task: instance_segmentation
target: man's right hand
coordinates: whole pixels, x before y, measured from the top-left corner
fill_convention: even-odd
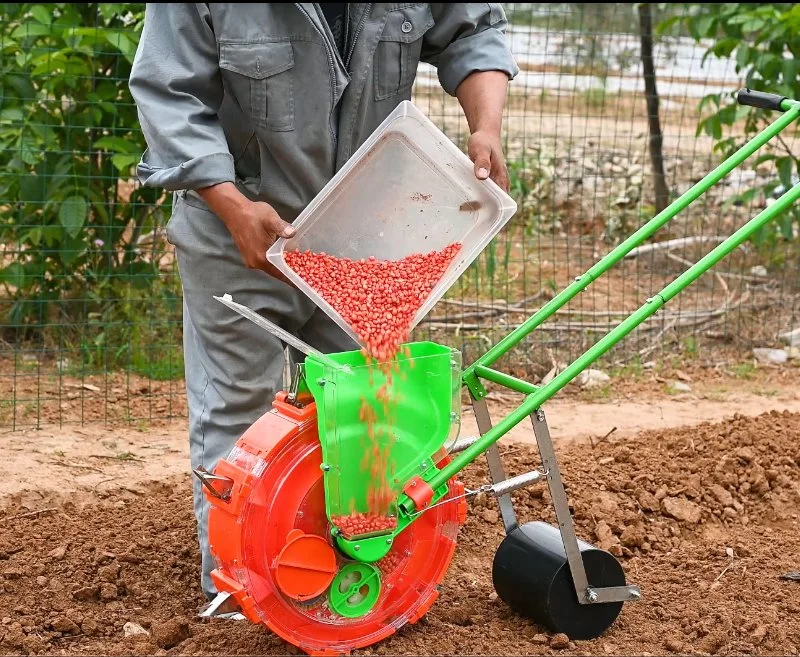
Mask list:
[[[197,190],[212,211],[216,213],[227,227],[240,252],[244,264],[249,268],[261,270],[291,285],[290,281],[266,259],[266,252],[279,237],[291,238],[296,230],[281,218],[269,203],[249,201],[233,184],[229,182]]]

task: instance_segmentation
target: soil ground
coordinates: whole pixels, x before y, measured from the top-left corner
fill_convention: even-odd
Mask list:
[[[664,395],[662,384],[618,384],[606,398],[591,400],[573,394],[546,406],[580,537],[619,554],[630,582],[640,585],[644,600],[626,605],[614,626],[600,639],[561,645],[540,628],[513,613],[493,592],[489,564],[503,534],[494,500],[472,498],[469,516],[440,597],[425,619],[363,654],[666,654],[797,654],[800,650],[800,583],[780,576],[800,569],[800,475],[800,396],[792,370],[761,371],[754,381],[739,382],[734,393],[725,378],[691,376],[692,394]],[[0,652],[15,654],[284,654],[294,651],[264,628],[245,622],[196,619],[202,600],[197,584],[198,566],[183,423],[169,423],[136,429],[93,425],[10,432],[0,435],[4,455],[0,474]],[[539,464],[528,427],[520,426],[500,447],[511,475]],[[520,520],[553,520],[545,488],[534,487],[515,494]],[[486,481],[487,471],[481,460],[466,471],[466,483],[473,488]],[[510,398],[493,399],[491,410],[498,417],[509,408]],[[126,638],[123,627],[131,621],[150,633]],[[463,435],[474,432],[473,416],[465,411]]]

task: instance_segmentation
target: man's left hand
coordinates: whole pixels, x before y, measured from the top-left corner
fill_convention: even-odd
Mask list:
[[[500,136],[483,131],[477,131],[471,135],[468,144],[468,154],[474,165],[475,174],[478,179],[483,180],[490,178],[507,193],[509,189],[509,178],[501,143]]]

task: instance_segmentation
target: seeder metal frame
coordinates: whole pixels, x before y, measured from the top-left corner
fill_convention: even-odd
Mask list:
[[[800,102],[774,95],[744,89],[737,94],[737,101],[743,105],[783,111],[783,115],[756,136],[580,276],[521,325],[463,371],[462,380],[471,396],[480,437],[463,439],[452,449],[459,454],[427,483],[434,489],[445,483],[481,455],[486,453],[492,481],[497,484],[507,480],[497,445],[498,440],[527,418],[531,419],[577,597],[581,605],[639,600],[642,594],[636,586],[596,588],[589,586],[566,496],[542,405],[673,298],[788,208],[800,198],[800,184],[794,186],[646,302],[546,384],[537,386],[492,368],[495,363],[565,305],[757,151],[800,117]],[[526,395],[521,405],[493,426],[486,402],[485,380]],[[499,497],[499,506],[506,533],[513,531],[517,524],[510,493],[515,488],[512,483],[509,491]],[[539,480],[538,471],[513,478],[523,485]],[[413,511],[414,502],[406,498],[401,503],[402,510]]]

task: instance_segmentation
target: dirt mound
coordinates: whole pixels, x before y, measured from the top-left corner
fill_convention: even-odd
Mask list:
[[[364,653],[391,654],[569,654],[663,654],[667,652],[707,654],[797,654],[800,644],[800,583],[779,579],[784,572],[800,569],[800,536],[796,514],[800,511],[800,415],[774,414],[664,433],[649,433],[621,442],[567,446],[558,452],[580,535],[621,555],[629,581],[641,586],[645,599],[626,606],[614,627],[597,641],[573,643],[550,635],[511,612],[492,590],[490,568],[493,550],[503,537],[495,500],[474,498],[454,563],[442,587],[441,597],[426,618]],[[11,506],[0,512],[0,652],[15,654],[283,654],[294,651],[262,627],[243,622],[197,619],[195,614],[204,601],[198,589],[198,559],[188,477],[148,488],[145,494],[113,496],[82,507],[70,502],[36,512]],[[546,489],[540,486],[515,493],[520,520],[552,519]],[[516,445],[503,447],[509,471],[515,474],[539,465],[534,451]],[[472,488],[486,481],[486,468],[481,462],[470,468],[466,480]]]

